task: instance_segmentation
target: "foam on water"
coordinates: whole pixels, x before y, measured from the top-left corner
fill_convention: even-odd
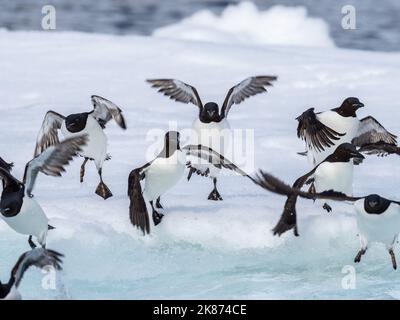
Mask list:
[[[305,46],[333,47],[334,43],[329,34],[329,27],[322,19],[308,17],[306,7],[288,7],[278,5],[264,11],[259,10],[252,2],[243,2],[236,5],[229,5],[220,16],[208,10],[202,10],[183,20],[175,24],[157,29],[153,32],[153,36],[198,41],[216,42],[220,43],[268,45],[274,44],[278,45]]]

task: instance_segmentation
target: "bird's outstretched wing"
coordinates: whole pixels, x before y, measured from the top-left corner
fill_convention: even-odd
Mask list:
[[[60,176],[65,171],[65,167],[78,152],[82,151],[82,147],[86,144],[88,139],[87,135],[83,135],[70,138],[63,141],[62,142],[48,148],[42,153],[26,164],[23,182],[26,187],[26,192],[28,196],[32,196],[32,192],[38,173],[41,172],[47,175],[54,176]]]
[[[262,171],[256,176],[255,183],[268,190],[288,197],[285,203],[284,208],[279,221],[273,229],[273,234],[279,236],[288,231],[294,229],[295,236],[299,236],[298,232],[297,223],[297,217],[296,206],[297,198],[298,194],[294,192],[290,192],[292,189],[300,191],[309,178],[314,174],[318,166],[317,166],[309,172],[302,176],[297,179],[294,183],[292,187],[287,186],[291,189],[288,191],[285,184],[278,184],[279,180],[275,183],[268,184],[269,180],[266,180],[265,177],[270,177]]]
[[[13,163],[8,163],[2,159],[0,156],[0,168],[2,168],[10,172],[12,169],[14,165]]]
[[[333,190],[328,190],[323,192],[317,193],[312,193],[303,191],[295,187],[291,187],[279,179],[272,175],[261,170],[260,170],[254,179],[258,185],[271,192],[282,195],[286,196],[295,195],[299,196],[303,198],[314,200],[319,199],[331,200],[336,201],[349,201],[353,202],[365,198],[363,197],[351,197],[344,194],[344,193]]]
[[[128,183],[128,194],[130,201],[129,211],[130,215],[130,220],[133,226],[138,228],[142,231],[144,235],[150,233],[150,225],[149,216],[143,194],[140,182],[144,178],[143,167],[141,168],[135,169],[130,173]]]
[[[62,123],[64,121],[65,117],[60,114],[53,111],[48,111],[45,116],[40,130],[37,137],[35,150],[34,157],[38,156],[40,154],[49,147],[59,143],[58,130],[61,129]]]
[[[370,155],[377,155],[382,157],[386,156],[390,154],[395,154],[400,155],[400,149],[397,145],[379,142],[377,143],[368,144],[364,145],[358,149],[359,152],[364,153]]]
[[[360,120],[360,123],[357,135],[352,141],[352,145],[353,144],[359,147],[380,143],[389,144],[396,146],[397,144],[397,136],[387,131],[376,119],[371,116],[368,116]]]
[[[91,114],[98,122],[104,129],[106,125],[112,118],[123,130],[127,129],[125,120],[123,114],[122,116],[122,111],[117,105],[110,101],[102,97],[96,95],[92,95],[91,98],[92,104],[94,109]]]
[[[176,101],[186,103],[191,103],[199,107],[199,109],[203,109],[203,105],[197,90],[195,87],[185,83],[179,80],[173,79],[148,79],[147,82],[151,84],[153,88],[157,88],[158,92],[162,93],[167,96]]]
[[[221,114],[221,118],[227,117],[231,107],[234,104],[239,104],[246,99],[257,94],[262,93],[267,91],[266,88],[268,86],[273,86],[272,82],[277,80],[277,76],[254,76],[245,79],[241,82],[230,89],[227,94],[223,103]]]
[[[288,197],[283,212],[279,221],[273,230],[274,235],[280,235],[293,228],[296,236],[298,236],[297,227],[296,206],[297,196],[311,200],[322,199],[338,201],[349,201],[353,202],[363,198],[359,197],[349,197],[343,193],[332,190],[328,190],[320,193],[313,193],[301,191],[298,186],[306,180],[306,176],[299,178],[292,187],[291,187],[272,175],[260,170],[254,179],[256,184],[271,192]],[[297,182],[299,185],[295,186]]]
[[[25,272],[32,266],[42,268],[47,266],[51,266],[57,270],[61,270],[62,259],[63,255],[53,250],[41,248],[36,248],[23,254],[22,254],[13,268],[11,272],[11,275],[9,283],[10,287],[14,285],[18,287],[22,279]]]
[[[188,155],[196,157],[203,160],[219,169],[224,168],[235,172],[252,180],[254,179],[229,160],[210,148],[202,145],[187,145],[181,149]],[[190,161],[186,164],[190,168],[192,168]],[[205,172],[203,175],[207,175]]]
[[[330,147],[335,144],[332,140],[339,140],[341,136],[345,136],[345,133],[339,133],[332,129],[326,126],[318,120],[317,116],[314,112],[314,108],[310,108],[301,114],[301,115],[295,119],[298,120],[297,136],[306,142],[308,149],[314,149],[319,152],[324,151],[324,147]]]

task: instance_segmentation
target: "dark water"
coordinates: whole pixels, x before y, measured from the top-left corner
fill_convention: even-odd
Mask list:
[[[240,2],[233,0],[137,0],[0,0],[0,27],[12,30],[41,30],[41,9],[44,4],[53,4],[57,11],[57,30],[69,30],[104,33],[121,34],[137,34],[148,35],[156,28],[176,22],[204,8],[220,13],[227,5]],[[252,0],[262,11],[276,4],[292,6],[297,5],[305,6],[311,16],[323,18],[329,24],[332,38],[339,47],[385,51],[400,51],[400,0],[320,0]],[[341,7],[349,4],[355,6],[357,11],[357,30],[343,30],[341,26]]]

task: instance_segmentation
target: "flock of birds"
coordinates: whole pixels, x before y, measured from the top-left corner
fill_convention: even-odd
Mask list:
[[[215,102],[203,103],[195,87],[175,79],[146,80],[161,93],[178,102],[197,105],[199,113],[193,124],[194,139],[190,145],[180,146],[180,132],[170,131],[165,134],[163,149],[153,160],[133,170],[128,179],[129,214],[131,223],[145,234],[150,233],[150,219],[147,208],[146,199],[151,206],[153,225],[158,225],[163,219],[161,197],[183,177],[185,168],[189,168],[188,181],[195,174],[212,178],[213,188],[207,199],[218,201],[223,199],[216,186],[220,170],[226,169],[248,178],[262,188],[287,197],[281,217],[272,232],[278,236],[292,229],[295,235],[299,236],[296,219],[296,202],[298,197],[315,200],[322,200],[322,207],[330,213],[332,201],[354,201],[361,246],[354,262],[359,262],[371,242],[381,242],[386,245],[392,260],[392,265],[396,270],[396,260],[393,247],[397,240],[400,227],[400,202],[387,199],[375,194],[355,198],[352,191],[353,166],[361,163],[365,154],[400,154],[395,136],[386,130],[377,120],[370,116],[359,120],[356,111],[365,106],[355,97],[346,98],[338,108],[316,113],[312,107],[298,117],[297,136],[305,141],[306,151],[298,154],[306,156],[312,169],[300,177],[290,186],[268,173],[261,170],[253,176],[247,174],[224,156],[232,141],[221,133],[231,128],[227,118],[232,106],[250,97],[263,92],[278,79],[274,76],[254,76],[244,80],[229,90],[221,107]],[[83,182],[87,161],[94,161],[100,180],[95,193],[105,200],[113,195],[103,180],[102,169],[104,162],[111,159],[107,152],[107,139],[104,130],[108,122],[113,119],[123,130],[128,129],[121,108],[109,100],[95,95],[91,97],[93,111],[64,116],[54,111],[47,111],[37,137],[34,158],[27,163],[22,181],[14,177],[11,172],[13,165],[0,158],[0,177],[3,186],[0,205],[0,212],[4,221],[17,232],[27,236],[31,250],[22,255],[13,269],[8,284],[0,284],[0,299],[9,299],[19,297],[17,288],[25,271],[31,266],[51,265],[60,270],[62,254],[45,248],[48,230],[54,229],[33,194],[36,179],[39,172],[52,176],[60,176],[73,158],[79,156],[84,157],[80,172],[80,182]],[[308,191],[302,191],[303,185],[309,185]],[[60,141],[59,130],[65,139]]]

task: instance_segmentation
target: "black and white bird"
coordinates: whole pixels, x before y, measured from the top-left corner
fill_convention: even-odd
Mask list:
[[[41,248],[36,248],[21,255],[13,268],[11,272],[10,278],[8,282],[3,284],[0,280],[0,300],[21,300],[22,298],[18,290],[20,284],[25,272],[32,266],[39,268],[44,268],[50,266],[57,270],[61,270],[62,259],[63,255],[53,250]]]
[[[47,148],[59,142],[58,131],[60,129],[65,138],[73,137],[85,134],[88,136],[88,141],[80,154],[84,159],[80,173],[80,181],[82,184],[85,173],[85,166],[88,160],[94,160],[100,178],[100,182],[95,192],[105,200],[113,195],[110,190],[103,181],[102,170],[104,161],[110,158],[107,154],[107,137],[104,132],[106,124],[113,118],[122,129],[126,130],[126,123],[120,108],[112,102],[99,96],[93,95],[91,101],[94,109],[90,112],[86,112],[75,114],[71,114],[65,117],[60,114],[53,111],[48,111],[45,117],[37,138],[35,152],[35,156],[41,153]]]
[[[33,235],[42,247],[45,247],[47,234],[48,230],[52,228],[48,224],[48,219],[40,205],[36,201],[32,193],[36,180],[37,176],[40,172],[50,176],[60,176],[65,171],[64,167],[68,164],[77,153],[81,151],[87,140],[86,136],[79,136],[67,139],[60,143],[50,147],[26,164],[24,176],[22,182],[18,180],[7,170],[0,168],[0,177],[4,182],[5,186],[1,195],[0,208],[0,212],[3,220],[13,229],[20,234],[29,235],[29,243],[32,248],[37,247],[32,240]]]
[[[158,213],[154,206],[154,201],[157,209],[163,209],[160,201],[160,197],[173,187],[182,177],[184,173],[185,167],[192,168],[191,162],[187,162],[187,156],[193,156],[211,164],[219,169],[225,168],[252,179],[243,171],[231,162],[210,148],[200,145],[188,145],[182,148],[180,145],[180,136],[178,132],[170,131],[165,134],[163,149],[155,159],[141,167],[133,170],[129,175],[128,188],[128,195],[130,198],[130,219],[132,224],[142,230],[144,234],[150,233],[150,223],[146,203],[142,193],[149,201],[152,208],[152,216],[155,226],[161,222],[163,214]],[[144,192],[142,189],[140,181],[144,179]],[[204,175],[209,174],[206,171]]]
[[[314,192],[323,192],[329,190],[334,190],[352,197],[353,167],[353,163],[357,164],[361,163],[364,157],[356,148],[355,146],[349,143],[343,143],[336,148],[334,152],[310,171],[297,179],[293,185],[293,188],[300,189],[306,184],[313,183],[313,188],[309,191]],[[283,212],[279,221],[273,230],[274,235],[280,235],[289,230],[294,229],[294,234],[298,237],[296,210],[297,197],[294,195],[289,195],[285,204]],[[323,208],[330,212],[332,207],[325,201]]]
[[[313,200],[320,199],[338,201],[348,201],[353,202],[356,213],[357,224],[360,241],[360,249],[353,262],[360,262],[362,257],[371,243],[383,243],[386,247],[391,257],[392,265],[395,270],[397,267],[396,259],[393,249],[397,241],[400,230],[400,202],[387,199],[376,194],[372,194],[364,197],[350,197],[340,192],[333,190],[329,190],[319,193],[311,193],[302,191],[296,188],[292,188],[270,174],[260,171],[259,175],[255,178],[256,183],[262,187],[272,192],[290,197],[297,196]]]
[[[178,80],[172,79],[157,79],[147,80],[154,88],[158,88],[160,92],[174,100],[185,103],[191,103],[197,106],[199,111],[197,119],[193,123],[191,144],[200,144],[211,148],[218,153],[226,156],[230,154],[231,136],[230,126],[227,117],[232,105],[241,103],[247,98],[267,91],[265,87],[272,86],[273,81],[277,80],[277,76],[255,76],[247,78],[232,88],[228,91],[220,110],[218,103],[213,102],[209,102],[203,105],[199,93],[195,87]],[[196,159],[192,158],[192,168],[187,176],[189,181],[193,173],[202,174],[207,171],[210,173],[207,175],[213,179],[213,189],[207,198],[210,200],[223,200],[217,189],[217,180],[220,170],[212,165],[196,163]]]
[[[360,120],[358,119],[356,114],[358,109],[364,107],[364,104],[360,102],[358,98],[350,97],[344,100],[340,107],[324,112],[315,113],[313,108],[306,110],[303,114],[296,118],[298,122],[297,134],[299,138],[305,140],[308,159],[311,166],[314,167],[332,153],[339,144],[344,143],[351,143],[358,147],[362,147],[369,144],[375,144],[379,142],[385,143],[393,145],[397,145],[396,136],[387,131],[374,117],[368,116]]]

